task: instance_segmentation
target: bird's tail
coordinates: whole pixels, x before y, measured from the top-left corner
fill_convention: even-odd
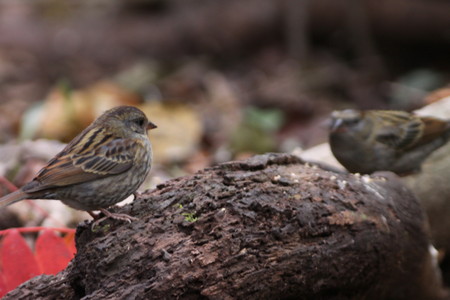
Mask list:
[[[18,190],[5,196],[1,198],[0,199],[0,208],[1,208],[5,207],[11,204],[27,198],[28,196],[26,193],[20,190]]]

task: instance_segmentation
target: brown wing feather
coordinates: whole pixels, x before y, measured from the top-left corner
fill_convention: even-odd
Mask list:
[[[380,111],[373,116],[378,119],[376,123],[384,125],[377,132],[375,139],[379,142],[387,145],[393,148],[401,149],[410,147],[415,144],[417,140],[421,137],[424,125],[420,118],[406,112],[398,111]]]
[[[421,138],[417,141],[417,145],[420,145],[426,143],[439,137],[450,133],[450,125],[448,121],[434,118],[432,117],[421,117],[421,119],[424,124],[424,129]]]
[[[88,153],[84,148],[85,143],[74,144],[70,144],[44,167],[33,180],[22,188],[25,192],[30,193],[44,190],[50,188],[66,186],[81,183],[106,177],[112,175],[121,173],[126,171],[132,167],[134,158],[140,144],[131,139],[115,139],[110,135],[106,140],[104,135],[96,140],[97,135],[91,134],[83,137],[93,146],[85,149],[92,149]]]
[[[431,117],[421,117],[404,112],[396,111],[386,111],[377,116],[382,116],[383,121],[382,123],[387,125],[384,128],[379,130],[376,138],[379,142],[384,143],[394,148],[401,149],[408,149],[423,145],[441,136],[447,132],[449,132],[449,125],[448,121],[443,120]]]

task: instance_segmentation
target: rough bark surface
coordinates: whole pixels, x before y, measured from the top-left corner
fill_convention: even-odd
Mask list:
[[[35,278],[8,294],[5,299],[395,299],[445,299],[438,274],[433,267],[428,249],[429,245],[422,211],[415,197],[390,173],[370,177],[336,173],[306,164],[296,157],[283,154],[267,154],[244,161],[227,163],[167,182],[120,210],[140,218],[131,224],[114,221],[93,232],[87,222],[78,228],[76,238],[78,253],[67,269],[55,276],[46,275]]]

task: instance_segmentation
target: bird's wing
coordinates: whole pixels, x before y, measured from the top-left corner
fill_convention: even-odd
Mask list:
[[[420,139],[415,144],[420,145],[427,143],[440,137],[448,138],[450,133],[450,121],[446,120],[437,119],[432,117],[420,117],[424,125],[422,135]]]
[[[376,140],[389,146],[398,149],[408,149],[420,146],[444,135],[448,135],[450,132],[450,125],[448,121],[430,117],[421,117],[403,112],[390,112],[387,114],[383,114],[383,120],[381,123],[386,125],[377,132]]]
[[[103,146],[97,145],[93,150],[86,152],[71,152],[77,144],[70,144],[63,151],[50,161],[46,167],[44,167],[32,181],[23,187],[23,190],[28,193],[40,191],[45,189],[72,185],[94,180],[121,173],[126,171],[132,167],[135,155],[141,145],[137,140],[125,139],[111,139],[107,141],[103,141]]]
[[[422,137],[424,130],[424,123],[419,117],[400,111],[387,111],[376,116],[381,120],[377,120],[377,124],[381,124],[381,128],[376,133],[375,139],[379,142],[387,145],[393,148],[400,149],[408,148],[416,144]]]

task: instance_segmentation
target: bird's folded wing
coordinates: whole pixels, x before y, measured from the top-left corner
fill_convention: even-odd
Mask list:
[[[431,117],[420,117],[424,125],[423,132],[421,137],[417,144],[423,144],[431,141],[439,137],[443,137],[443,138],[447,139],[450,132],[450,125],[449,121],[445,120],[438,119]]]
[[[92,151],[79,154],[75,154],[64,150],[52,160],[38,174],[31,182],[23,187],[23,190],[28,193],[40,191],[45,189],[72,185],[103,178],[108,176],[122,173],[128,170],[132,167],[135,155],[141,145],[134,140],[128,139],[115,139],[108,142]]]
[[[424,125],[419,117],[408,115],[402,112],[397,113],[395,112],[390,112],[382,115],[384,119],[378,123],[385,125],[377,131],[376,140],[393,148],[402,149],[413,146],[422,137]]]

